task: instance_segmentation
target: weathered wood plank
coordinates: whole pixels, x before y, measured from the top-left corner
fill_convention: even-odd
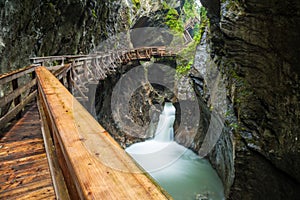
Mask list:
[[[16,199],[17,196],[23,195],[27,193],[33,193],[38,190],[47,187],[52,187],[51,182],[50,182],[46,180],[41,180],[43,181],[34,182],[29,184],[23,185],[21,186],[23,187],[19,187],[12,189],[8,190],[0,191],[0,199]],[[53,192],[53,187],[52,190]]]
[[[63,62],[66,58],[66,56],[48,56],[46,57],[38,57],[30,58],[31,62],[35,64],[39,63],[48,62],[60,61]]]
[[[46,157],[46,153],[42,153],[40,154],[35,154],[30,156],[19,158],[20,159],[15,159],[3,162],[0,163],[0,171],[6,170],[12,168],[12,167],[16,168],[20,168],[26,165],[27,163],[36,161],[41,159],[45,159]]]
[[[0,140],[0,199],[24,199],[23,197],[30,199],[41,199],[47,196],[50,199],[55,199],[55,195],[53,188],[46,156],[41,133],[40,126],[37,126],[39,119],[37,110],[32,107],[25,114],[22,119],[17,122]]]
[[[24,148],[24,146],[34,144],[41,143],[43,141],[42,138],[36,138],[29,140],[25,140],[9,142],[4,142],[6,143],[0,142],[1,147],[0,151],[0,155],[2,155],[6,153],[6,150],[10,150],[13,149],[15,151],[21,151],[17,148]]]
[[[47,105],[47,112],[49,112],[51,117],[50,123],[55,129],[54,134],[57,139],[59,147],[61,150],[64,161],[66,162],[64,166],[70,171],[72,181],[74,182],[77,192],[82,199],[168,199],[165,193],[156,185],[138,168],[134,162],[114,140],[66,89],[61,84],[45,67],[40,67],[36,69],[40,91],[43,99]]]
[[[53,200],[57,199],[53,196],[53,188],[50,186],[46,187],[44,187],[34,191],[25,193],[20,195],[16,196],[16,199],[21,200],[33,200],[31,199],[42,200],[44,199],[49,200]],[[64,200],[63,198],[62,200]]]
[[[47,167],[47,161],[46,156],[44,152],[40,153],[40,151],[33,155],[43,155],[35,158],[40,158],[36,160],[23,160],[23,162],[22,163],[18,162],[20,158],[16,157],[15,159],[14,157],[10,160],[6,161],[2,161],[3,165],[0,170],[3,175],[5,174],[9,174],[13,172],[15,173],[13,174],[21,173],[25,170],[33,168],[40,165],[41,166]],[[28,158],[25,156],[21,158]],[[27,154],[25,153],[24,153],[25,155]],[[11,163],[10,165],[8,164]],[[0,179],[2,178],[1,176]],[[43,165],[44,164],[46,165]]]
[[[45,163],[45,160],[39,160],[41,161],[31,163],[29,166],[29,164],[22,169],[18,170],[12,168],[11,170],[5,171],[4,170],[3,174],[0,179],[1,179],[1,183],[0,185],[1,189],[6,190],[10,188],[15,188],[22,184],[34,182],[37,180],[42,180],[49,177],[50,173],[48,168],[47,161]],[[38,175],[39,176],[43,176],[44,178],[43,179],[39,179]],[[51,184],[51,180],[48,179],[48,180]]]
[[[19,147],[1,152],[0,157],[1,155],[1,162],[3,162],[7,160],[16,159],[20,158],[24,156],[30,156],[35,154],[44,152],[44,150],[43,143],[40,142],[38,143],[35,142],[25,146]]]

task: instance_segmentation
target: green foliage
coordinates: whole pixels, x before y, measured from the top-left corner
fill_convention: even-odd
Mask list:
[[[198,10],[197,12],[195,0],[185,0],[185,2],[183,6],[184,16],[185,14],[185,20],[183,21],[187,22],[190,19],[195,17],[199,17]]]
[[[201,22],[200,24],[196,24],[194,30],[194,38],[193,38],[196,43],[199,44],[201,40],[201,39],[206,27],[209,25],[209,19],[207,17],[207,12],[205,8],[204,7],[200,7],[200,18]]]
[[[164,1],[163,0],[162,5],[164,10],[166,10],[170,9],[169,5]]]
[[[132,0],[134,7],[134,9],[138,10],[139,8],[140,10],[141,5],[140,0]]]
[[[92,10],[92,16],[97,19],[97,15],[95,10],[93,8]]]
[[[186,65],[180,65],[176,67],[176,74],[179,75],[186,75],[189,71],[191,68],[193,64],[193,60],[189,61]]]
[[[234,129],[234,130],[238,130],[239,129],[239,125],[236,123],[230,123],[229,126],[230,127]]]
[[[175,31],[179,33],[183,33],[184,29],[184,26],[182,21],[178,13],[174,8],[170,8],[165,18],[166,22],[166,23],[170,28],[170,29]]]

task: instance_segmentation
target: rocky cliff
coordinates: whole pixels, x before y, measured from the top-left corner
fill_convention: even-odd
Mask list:
[[[46,1],[32,0],[24,1],[14,0],[9,1],[0,1],[0,61],[0,73],[13,69],[25,66],[29,63],[29,57],[40,56],[87,53],[96,48],[99,43],[111,35],[117,32],[128,28],[131,19],[130,6],[126,1],[111,1],[79,0]]]
[[[237,122],[232,125],[233,136],[224,135],[231,138],[232,144],[220,140],[223,145],[217,145],[210,157],[228,189],[233,182],[231,189],[227,191],[230,199],[297,199],[299,195],[300,172],[299,167],[300,163],[299,122],[300,103],[299,72],[300,33],[298,29],[300,25],[300,4],[297,0],[281,1],[272,0],[266,1],[248,0],[244,1],[232,0],[219,1],[215,0],[200,0],[207,9],[210,20],[210,27],[208,39],[202,43],[202,49],[206,50],[210,55],[208,59],[212,60],[215,66],[223,75],[228,101],[228,105],[232,106]],[[234,159],[234,171],[224,161]],[[195,63],[195,68],[199,70],[200,64]],[[220,163],[219,157],[226,159]]]

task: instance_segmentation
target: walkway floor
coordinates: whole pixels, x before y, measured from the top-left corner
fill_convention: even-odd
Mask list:
[[[17,200],[26,199],[55,199],[55,195],[52,183],[48,164],[44,146],[38,110],[35,103],[25,114],[0,140],[0,199],[19,199]]]

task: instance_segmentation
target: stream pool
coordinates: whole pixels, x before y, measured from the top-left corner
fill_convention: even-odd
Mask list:
[[[176,200],[221,200],[225,199],[223,186],[221,181],[216,172],[207,160],[200,157],[192,151],[177,143],[173,139],[173,126],[175,118],[175,107],[170,103],[166,103],[163,111],[160,117],[156,133],[154,139],[149,140],[131,145],[130,147],[126,148],[127,153],[129,153],[145,171],[149,173],[159,184],[163,188]]]

